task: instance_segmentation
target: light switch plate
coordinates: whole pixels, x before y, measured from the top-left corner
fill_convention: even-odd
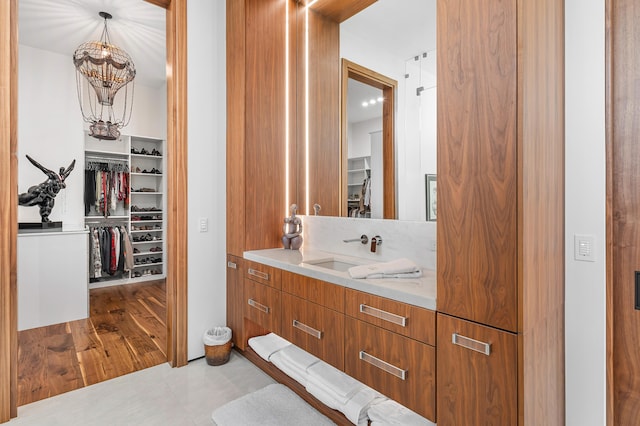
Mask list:
[[[206,218],[200,218],[199,223],[200,228],[200,232],[208,232],[208,219]]]
[[[596,262],[595,251],[595,235],[584,235],[574,234],[574,256],[575,260],[582,261]]]

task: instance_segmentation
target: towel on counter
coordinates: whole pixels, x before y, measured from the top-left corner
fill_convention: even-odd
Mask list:
[[[386,398],[374,390],[364,385],[350,398],[344,404],[338,401],[322,387],[311,379],[306,386],[306,390],[315,397],[330,408],[337,410],[343,413],[347,419],[357,426],[367,426],[369,417],[367,413],[371,404],[377,403],[386,400]]]
[[[270,361],[271,356],[281,350],[291,345],[291,343],[283,338],[274,333],[270,333],[266,335],[250,338],[248,341],[249,346],[261,357],[267,361]]]
[[[320,359],[294,345],[290,345],[273,355],[270,360],[272,363],[286,374],[303,385],[306,386],[309,376],[308,369],[320,361]]]
[[[364,265],[360,265],[349,268],[348,272],[352,278],[361,279],[386,278],[411,278],[420,277],[422,273],[418,265],[406,258],[402,258],[396,260],[380,263],[376,263]]]
[[[344,404],[359,390],[363,388],[364,384],[325,362],[321,362],[315,364],[308,369],[310,380],[314,382],[319,387],[335,398],[339,402]]]
[[[371,405],[368,410],[368,416],[371,420],[371,426],[381,426],[385,425],[396,426],[434,426],[436,424],[412,411],[393,400],[387,400]]]

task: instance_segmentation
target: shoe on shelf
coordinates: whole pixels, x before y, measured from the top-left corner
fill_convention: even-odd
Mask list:
[[[162,155],[158,150],[154,148],[151,152],[151,155],[157,156],[161,156]]]
[[[141,169],[138,167],[135,168],[135,173],[141,173]]]
[[[131,153],[134,154],[140,154],[140,153],[136,148],[132,147],[131,149]]]
[[[145,155],[149,155],[149,152],[144,148],[142,148],[140,152],[140,154]]]
[[[133,251],[134,254],[136,254],[140,253],[140,250],[138,248],[134,248]]]

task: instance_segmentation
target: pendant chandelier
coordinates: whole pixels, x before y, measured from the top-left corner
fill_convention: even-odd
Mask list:
[[[135,65],[128,53],[111,43],[107,26],[107,20],[113,16],[106,12],[100,12],[99,16],[104,18],[104,27],[100,41],[92,41],[81,44],[74,53],[73,60],[76,70],[76,79],[80,106],[84,121],[90,123],[90,135],[98,139],[111,140],[119,139],[120,129],[129,123],[131,116],[133,100],[133,83],[136,73]],[[120,99],[114,108],[115,95],[124,87],[124,99]]]

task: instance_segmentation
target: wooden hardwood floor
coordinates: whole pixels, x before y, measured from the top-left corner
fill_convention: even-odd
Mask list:
[[[33,329],[20,331],[18,337],[18,405],[26,404],[166,362],[166,291],[165,280],[94,289],[90,290],[90,318]]]

